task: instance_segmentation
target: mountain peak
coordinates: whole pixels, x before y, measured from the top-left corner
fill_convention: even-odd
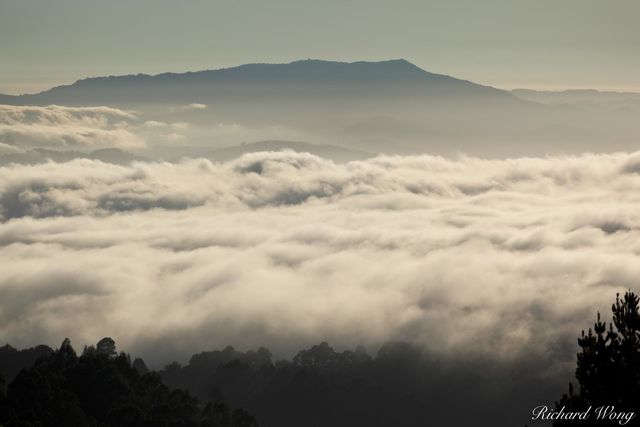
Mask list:
[[[256,63],[221,69],[179,73],[164,73],[155,75],[137,74],[89,78],[77,81],[71,85],[57,87],[39,94],[16,98],[14,102],[87,104],[104,103],[119,105],[138,103],[191,102],[195,99],[208,102],[230,101],[237,102],[242,99],[258,100],[309,97],[317,100],[326,99],[330,92],[335,99],[356,99],[393,96],[414,98],[419,97],[432,103],[436,98],[450,100],[482,96],[512,100],[517,98],[505,92],[448,76],[427,72],[404,58],[390,60],[345,62],[309,59],[277,64]]]
[[[357,69],[361,70],[384,69],[388,71],[389,69],[402,70],[419,71],[423,73],[427,73],[426,71],[405,59],[395,59],[375,61],[357,61],[349,62],[315,59],[311,59],[299,60],[283,64],[273,64],[273,65],[285,67],[292,66],[303,66],[309,68],[318,67],[323,68],[346,69]]]
[[[257,79],[271,83],[282,81],[290,82],[327,83],[352,83],[361,82],[399,83],[416,82],[427,78],[441,80],[453,80],[452,77],[430,73],[404,59],[397,59],[378,61],[366,61],[346,62],[315,59],[307,59],[284,63],[253,63],[230,68],[215,70],[208,70],[189,74],[204,80],[219,80],[230,79],[238,81],[243,80],[248,81]]]
[[[401,65],[419,68],[407,60],[402,58],[398,59],[393,59],[374,61],[368,61],[364,60],[358,61],[339,61],[319,59],[309,58],[308,59],[296,60],[289,63],[273,64],[271,65],[283,65],[306,64],[318,65],[327,64],[340,64],[345,66],[366,65],[374,66],[395,64],[396,65]]]

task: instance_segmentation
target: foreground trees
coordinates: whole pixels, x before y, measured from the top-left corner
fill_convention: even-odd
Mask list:
[[[118,353],[112,339],[104,338],[94,347],[87,347],[79,357],[66,339],[57,351],[42,347],[19,351],[8,346],[0,347],[0,371],[6,379],[4,387],[0,376],[0,426],[132,426],[256,427],[256,420],[244,410],[232,410],[225,402],[236,408],[245,408],[267,427],[327,426],[336,427],[374,427],[426,425],[469,426],[481,425],[504,426],[519,425],[534,405],[557,393],[558,383],[550,384],[548,377],[537,375],[537,368],[546,364],[536,356],[503,366],[465,354],[457,358],[443,358],[418,346],[404,342],[388,342],[370,356],[361,346],[354,350],[338,351],[325,342],[300,351],[290,360],[275,360],[268,349],[241,352],[229,346],[219,351],[207,351],[194,355],[185,367],[174,361],[159,373],[151,372],[140,358],[132,363],[126,354]],[[629,291],[612,305],[613,321],[607,325],[598,317],[594,327],[579,338],[580,349],[576,374],[579,387],[563,396],[557,406],[575,412],[602,407],[614,407],[616,412],[635,411],[639,415],[623,424],[616,420],[594,419],[555,422],[557,426],[637,425],[640,420],[640,299]],[[41,355],[35,363],[29,363],[36,353]]]
[[[536,382],[536,370],[525,366],[512,369],[470,361],[467,357],[453,360],[435,355],[419,346],[403,342],[389,342],[383,345],[376,354],[370,355],[361,346],[353,350],[337,351],[325,341],[300,351],[290,360],[274,360],[267,349],[244,352],[228,347],[219,351],[209,351],[194,355],[185,367],[175,362],[159,372],[168,386],[188,389],[203,400],[223,400],[232,406],[245,408],[260,420],[261,426],[270,427],[390,427],[441,426],[461,427],[489,425],[494,426],[513,426],[528,413],[531,400],[525,399],[506,405],[495,405],[521,391],[523,382],[541,396],[551,395]],[[496,384],[500,389],[487,391],[489,382]]]
[[[640,425],[640,316],[639,297],[629,290],[622,298],[618,295],[615,302],[612,306],[613,322],[607,325],[602,321],[599,312],[593,329],[589,329],[587,333],[583,332],[578,342],[581,349],[577,356],[576,378],[580,386],[579,391],[575,393],[570,383],[569,393],[564,395],[556,405],[559,409],[563,407],[569,411],[585,411],[591,406],[593,414],[599,407],[615,407],[615,411],[635,411],[637,415],[625,425],[631,426]],[[598,420],[592,415],[589,420],[567,421],[557,421],[554,426],[577,425],[621,425],[617,420]]]
[[[209,404],[202,411],[196,398],[183,390],[171,390],[164,385],[160,376],[153,372],[141,374],[133,367],[128,355],[115,353],[115,343],[110,339],[102,339],[97,349],[93,347],[86,348],[82,355],[78,356],[67,338],[58,349],[50,355],[40,359],[31,367],[20,372],[8,386],[4,395],[0,392],[0,425],[7,427],[16,426],[55,426],[96,427],[100,426],[199,427],[256,427],[257,423],[249,414],[241,410],[232,411],[223,403]]]

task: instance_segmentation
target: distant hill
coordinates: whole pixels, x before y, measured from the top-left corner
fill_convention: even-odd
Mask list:
[[[11,164],[32,165],[52,161],[60,163],[66,162],[76,159],[86,159],[97,160],[107,163],[126,165],[136,161],[148,161],[159,160],[175,162],[184,157],[199,158],[206,158],[215,161],[223,162],[235,159],[246,153],[265,151],[277,151],[290,150],[298,152],[305,152],[341,163],[375,157],[372,153],[329,145],[318,144],[296,141],[282,141],[272,140],[249,143],[212,150],[208,147],[178,147],[173,150],[167,148],[154,150],[157,152],[153,159],[134,154],[118,149],[102,149],[86,153],[78,151],[68,150],[33,149],[28,151],[17,153],[0,154],[0,166],[5,166]],[[149,154],[155,154],[152,150]]]
[[[304,142],[278,141],[259,141],[261,142],[250,143],[209,151],[206,156],[207,157],[217,161],[228,161],[248,153],[264,151],[275,151],[292,150],[298,152],[305,152],[336,161],[337,162],[345,162],[355,160],[362,160],[375,156],[373,154],[362,151],[349,149],[330,145],[313,144]]]
[[[44,149],[35,149],[24,152],[18,153],[11,153],[0,155],[0,166],[7,165],[13,163],[26,165],[43,163],[49,160],[60,163],[69,161],[80,158],[98,160],[107,163],[125,165],[135,161],[148,161],[148,159],[119,149],[103,149],[94,151],[87,153],[76,151],[60,151]]]
[[[324,144],[316,144],[299,141],[277,140],[265,140],[256,142],[244,143],[215,149],[205,146],[160,146],[153,148],[154,160],[175,162],[185,157],[192,158],[206,158],[214,161],[223,162],[235,159],[247,153],[266,151],[277,151],[290,150],[298,152],[307,152],[340,163],[374,157],[373,153],[359,150]]]
[[[579,107],[585,108],[590,110],[605,111],[610,111],[622,113],[640,113],[640,93],[632,92],[621,92],[592,90],[588,89],[580,90],[548,91],[538,91],[526,89],[516,89],[511,92],[516,96],[524,100],[549,105],[559,105]]]
[[[16,96],[0,96],[0,102],[11,104],[58,104],[69,105],[174,103],[178,102],[229,103],[241,102],[264,103],[274,98],[309,101],[308,97],[325,98],[373,99],[382,96],[398,96],[430,99],[459,97],[468,98],[486,97],[507,102],[519,102],[508,92],[443,75],[427,72],[404,59],[375,62],[341,62],[314,60],[297,61],[287,64],[249,64],[231,68],[182,73],[166,73],[155,75],[142,74],[87,78],[69,85],[59,86],[37,94]]]
[[[572,91],[554,93],[519,90],[511,92],[424,70],[403,59],[375,62],[341,62],[314,60],[297,61],[286,64],[249,64],[225,69],[151,75],[142,74],[88,78],[36,94],[16,96],[0,96],[0,103],[23,105],[112,106],[134,111],[140,120],[187,123],[192,132],[186,131],[182,147],[166,147],[165,152],[148,154],[155,157],[200,155],[204,152],[198,146],[218,147],[246,140],[245,136],[219,138],[217,124],[231,124],[239,129],[265,130],[265,135],[253,134],[252,139],[324,141],[361,152],[454,154],[459,152],[483,156],[539,155],[591,151],[636,150],[639,127],[640,100],[636,94],[601,93],[593,91]],[[243,150],[230,148],[215,154],[219,157],[235,155]],[[354,158],[352,154],[334,152],[327,157]]]
[[[19,96],[0,94],[0,104],[11,105],[19,105],[20,103],[21,97]]]
[[[528,89],[515,89],[510,92],[520,98],[537,102],[594,102],[617,101],[624,101],[629,100],[640,101],[640,93],[636,92],[612,91],[602,91],[590,89],[576,89],[557,91],[540,91]]]

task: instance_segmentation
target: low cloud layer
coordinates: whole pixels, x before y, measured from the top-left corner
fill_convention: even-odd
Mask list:
[[[592,321],[597,308],[606,313],[617,292],[637,288],[640,271],[640,154],[622,154],[490,161],[473,158],[450,160],[432,156],[385,157],[339,165],[312,155],[282,152],[251,154],[223,165],[195,159],[178,164],[140,163],[125,167],[86,160],[0,168],[0,239],[3,267],[0,271],[0,336],[17,346],[56,342],[69,335],[78,343],[89,343],[106,334],[114,337],[121,347],[157,362],[230,343],[241,348],[269,345],[279,356],[324,339],[341,348],[361,343],[373,347],[389,339],[417,341],[440,353],[487,354],[506,360],[526,354],[552,361],[550,371],[572,362],[576,335]]]
[[[178,107],[163,106],[157,110],[147,111],[130,111],[104,106],[89,107],[45,106],[16,106],[0,104],[0,155],[24,152],[33,149],[89,151],[111,148],[137,152],[152,158],[176,158],[192,156],[190,151],[179,151],[187,147],[200,147],[208,150],[263,140],[305,140],[309,135],[275,124],[266,124],[255,127],[224,121],[213,112],[204,119],[200,114],[208,109],[205,104],[191,104]],[[169,152],[157,151],[158,147],[178,150]]]
[[[0,105],[0,152],[15,149],[43,148],[90,149],[112,147],[130,149],[143,147],[144,143],[142,139],[128,129],[129,123],[136,118],[132,113],[109,107],[67,107],[54,105],[45,107],[26,106],[24,107]]]

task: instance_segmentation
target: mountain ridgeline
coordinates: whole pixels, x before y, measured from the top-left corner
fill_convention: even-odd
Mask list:
[[[268,104],[273,98],[306,101],[317,99],[337,99],[364,100],[378,97],[429,98],[451,99],[455,97],[466,98],[490,98],[494,100],[525,104],[507,92],[444,75],[427,72],[403,59],[378,62],[356,62],[352,63],[312,60],[297,61],[287,64],[249,64],[231,68],[193,72],[150,75],[143,74],[87,78],[69,85],[61,86],[36,94],[11,97],[6,96],[0,100],[5,103],[39,105],[48,104],[81,105],[106,103],[117,105],[184,102],[229,103],[248,101]]]
[[[445,75],[428,72],[404,59],[375,62],[342,62],[306,60],[283,64],[250,64],[224,69],[152,75],[142,74],[88,78],[35,94],[15,96],[0,95],[0,104],[24,105],[109,106],[132,110],[142,120],[188,123],[194,127],[188,144],[207,146],[217,143],[215,127],[220,124],[230,124],[268,134],[253,137],[249,140],[299,140],[372,153],[403,154],[425,153],[451,155],[459,152],[482,156],[521,156],[580,153],[587,151],[629,151],[637,149],[640,108],[636,103],[624,102],[619,109],[617,105],[597,109],[557,101],[559,96],[523,91],[510,92]],[[239,145],[246,137],[224,143],[228,146]]]

